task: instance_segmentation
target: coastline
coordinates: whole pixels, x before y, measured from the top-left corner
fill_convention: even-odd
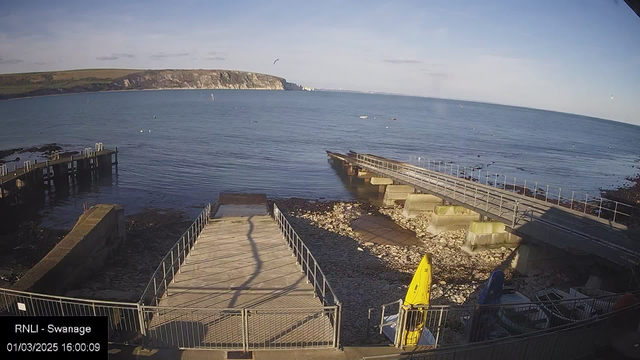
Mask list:
[[[261,91],[297,91],[295,90],[277,89],[255,88],[244,89],[226,88],[154,88],[152,89],[128,89],[110,90],[88,91],[73,92],[56,94],[38,95],[33,96],[17,97],[4,99],[0,98],[0,101],[9,101],[16,100],[37,98],[57,96],[73,95],[95,93],[129,92],[153,91],[176,90],[238,90]]]

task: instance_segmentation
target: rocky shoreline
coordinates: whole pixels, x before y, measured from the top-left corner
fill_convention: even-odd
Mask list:
[[[491,272],[496,269],[505,270],[506,284],[530,296],[547,287],[563,287],[583,285],[586,280],[584,270],[568,267],[561,269],[549,269],[532,271],[528,276],[518,274],[509,267],[514,253],[513,249],[507,247],[482,251],[471,255],[460,248],[466,236],[466,230],[449,231],[433,236],[426,231],[430,218],[428,214],[421,215],[414,219],[406,219],[402,214],[402,206],[381,208],[367,203],[294,199],[275,199],[280,210],[287,214],[289,221],[315,256],[338,297],[343,304],[342,341],[344,345],[386,343],[387,339],[379,336],[374,328],[380,320],[380,306],[404,298],[414,272],[424,254],[431,253],[433,266],[432,304],[475,304],[475,299]],[[387,216],[401,227],[415,232],[423,244],[416,246],[381,245],[362,241],[349,224],[363,214],[381,214]],[[369,308],[372,314],[369,320]]]

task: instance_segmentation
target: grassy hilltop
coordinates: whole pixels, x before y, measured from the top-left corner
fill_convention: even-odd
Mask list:
[[[83,69],[78,70],[9,74],[0,74],[0,99],[5,99],[21,97],[83,92],[121,90],[163,89],[259,89],[282,90],[299,90],[297,85],[288,83],[282,78],[271,75],[231,70],[175,70],[171,69],[161,70],[114,69]]]

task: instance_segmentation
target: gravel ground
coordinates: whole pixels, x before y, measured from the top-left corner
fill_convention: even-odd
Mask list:
[[[431,217],[426,213],[414,219],[404,219],[401,206],[379,208],[369,204],[354,202],[316,201],[293,198],[275,200],[279,208],[288,215],[289,220],[318,261],[338,297],[343,304],[342,343],[348,345],[389,342],[384,338],[378,335],[374,327],[380,320],[380,305],[404,298],[409,283],[423,255],[429,252],[432,256],[433,267],[432,304],[473,304],[478,293],[493,269],[504,269],[508,284],[531,296],[538,290],[551,286],[560,287],[575,282],[581,275],[576,269],[566,268],[562,270],[548,269],[543,272],[534,271],[528,276],[522,276],[514,272],[509,265],[514,254],[512,249],[502,248],[481,251],[471,256],[460,248],[466,237],[466,230],[449,231],[434,236],[426,232]],[[423,245],[408,247],[376,244],[361,241],[357,233],[351,228],[350,223],[363,213],[372,214],[380,213],[394,220],[397,225],[415,232]],[[370,322],[368,316],[368,308],[373,308]]]

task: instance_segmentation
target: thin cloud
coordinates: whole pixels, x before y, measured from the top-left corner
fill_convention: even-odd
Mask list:
[[[133,54],[122,53],[118,53],[116,54],[112,54],[112,56],[115,56],[123,58],[133,58],[136,56]]]
[[[96,57],[96,60],[107,61],[116,60],[120,58],[117,56],[111,55],[113,56],[104,56]]]
[[[5,65],[21,63],[23,62],[23,60],[17,59],[5,59],[1,57],[0,58],[0,64],[7,64]]]
[[[49,61],[47,62],[36,62],[33,64],[38,65],[45,65],[53,63],[54,62]]]
[[[188,56],[190,54],[188,53],[166,53],[162,52],[160,53],[152,54],[151,57],[154,60],[162,60],[166,58],[172,58]]]
[[[226,58],[221,56],[213,56],[209,57],[206,57],[204,58],[205,60],[220,61],[226,60]]]
[[[449,77],[448,76],[446,73],[440,72],[436,72],[426,71],[424,73],[432,77],[445,78]]]
[[[417,64],[422,62],[420,60],[412,59],[383,59],[383,62],[385,62],[393,64]]]

